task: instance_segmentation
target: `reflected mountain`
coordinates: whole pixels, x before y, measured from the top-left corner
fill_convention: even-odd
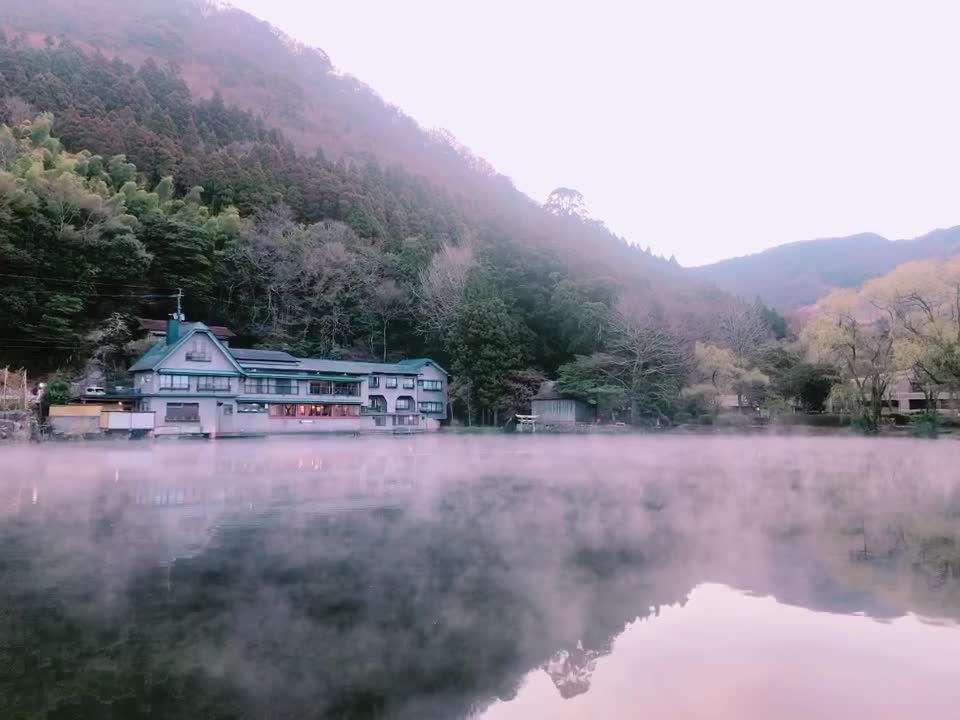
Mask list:
[[[235,442],[83,447],[15,453],[0,484],[0,718],[454,718],[475,716],[496,701],[514,699],[531,670],[546,672],[560,697],[572,701],[590,692],[592,677],[626,628],[666,607],[680,608],[702,583],[721,583],[812,611],[892,620],[914,611],[940,620],[960,618],[960,590],[947,529],[959,505],[956,489],[917,464],[910,485],[885,483],[876,468],[896,468],[908,443],[815,442],[822,464],[801,465],[774,445],[686,440],[445,438]],[[750,448],[752,469],[723,470]]]

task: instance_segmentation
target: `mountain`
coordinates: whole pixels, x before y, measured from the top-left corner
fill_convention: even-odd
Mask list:
[[[811,304],[835,287],[855,287],[869,279],[883,275],[902,263],[918,259],[943,257],[960,252],[960,226],[940,229],[910,240],[890,240],[878,235],[869,233],[837,238],[828,238],[797,242],[778,246],[757,254],[734,258],[690,269],[691,274],[710,281],[725,291],[749,299],[760,297],[762,301],[780,310],[787,310]]]
[[[359,80],[339,72],[323,50],[306,47],[248,13],[212,0],[145,0],[133,3],[120,0],[40,0],[28,3],[0,0],[0,40],[15,51],[50,51],[0,67],[0,97],[7,96],[8,115],[28,116],[8,108],[53,112],[67,149],[126,155],[152,182],[169,173],[184,193],[194,184],[202,185],[211,208],[233,203],[246,215],[265,205],[271,192],[278,192],[302,221],[353,216],[352,224],[371,235],[400,237],[423,233],[456,238],[483,232],[504,237],[528,250],[549,252],[581,278],[610,277],[621,289],[653,299],[668,312],[691,321],[717,304],[718,293],[664,259],[654,257],[608,231],[601,222],[556,217],[514,188],[511,181],[457,142],[450,133],[426,130]],[[356,168],[362,174],[382,176],[401,171],[414,179],[413,188],[382,206],[349,207],[358,193],[348,192],[310,204],[311,188],[302,175],[276,179],[275,161],[253,143],[267,144],[309,158],[318,153],[332,165],[327,175]],[[205,148],[227,148],[231,157],[207,163],[214,168],[231,161],[257,165],[253,181],[198,171],[193,153],[198,135]],[[246,133],[224,132],[212,118],[189,118],[183,98],[219,116],[233,108],[247,112]],[[412,192],[431,197],[435,215],[407,224]],[[134,76],[108,78],[113,87],[92,86],[96,77],[115,75],[119,62],[137,71]],[[257,194],[249,190],[264,176],[269,187]],[[92,97],[78,98],[76,88],[81,85]],[[145,92],[153,96],[153,103],[140,103]],[[186,146],[182,157],[170,143]],[[221,199],[218,193],[222,185],[230,185]]]
[[[28,3],[0,0],[0,306],[0,366],[27,367],[32,378],[56,371],[108,385],[122,384],[137,337],[135,317],[160,318],[174,310],[173,296],[181,296],[188,319],[229,326],[245,346],[279,348],[303,356],[381,360],[430,356],[451,370],[459,383],[453,394],[465,418],[496,423],[523,408],[540,383],[580,357],[609,351],[617,331],[615,308],[654,321],[689,339],[705,336],[729,296],[670,260],[653,256],[577,210],[576,191],[564,188],[559,202],[543,205],[520,193],[509,180],[446,134],[426,131],[359,81],[339,72],[324,52],[300,45],[260,20],[228,6],[197,0],[38,0]]]

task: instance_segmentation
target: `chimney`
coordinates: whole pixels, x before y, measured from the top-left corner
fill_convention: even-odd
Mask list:
[[[166,345],[174,345],[178,340],[180,336],[180,318],[178,314],[169,316],[166,322]]]

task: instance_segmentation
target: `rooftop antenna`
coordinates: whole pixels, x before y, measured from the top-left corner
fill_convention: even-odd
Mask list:
[[[177,299],[177,310],[175,315],[173,315],[173,318],[180,321],[184,321],[185,317],[182,311],[182,299],[184,295],[182,289],[178,287],[177,294],[169,297]]]

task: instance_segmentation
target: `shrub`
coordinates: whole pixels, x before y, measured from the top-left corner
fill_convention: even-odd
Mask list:
[[[65,379],[61,377],[57,377],[50,382],[47,391],[47,397],[51,405],[62,405],[68,403],[71,398],[71,387],[69,382]]]
[[[941,426],[940,418],[935,415],[924,413],[923,414],[915,415],[910,418],[908,426],[912,434],[917,437],[935,438],[939,435]]]

